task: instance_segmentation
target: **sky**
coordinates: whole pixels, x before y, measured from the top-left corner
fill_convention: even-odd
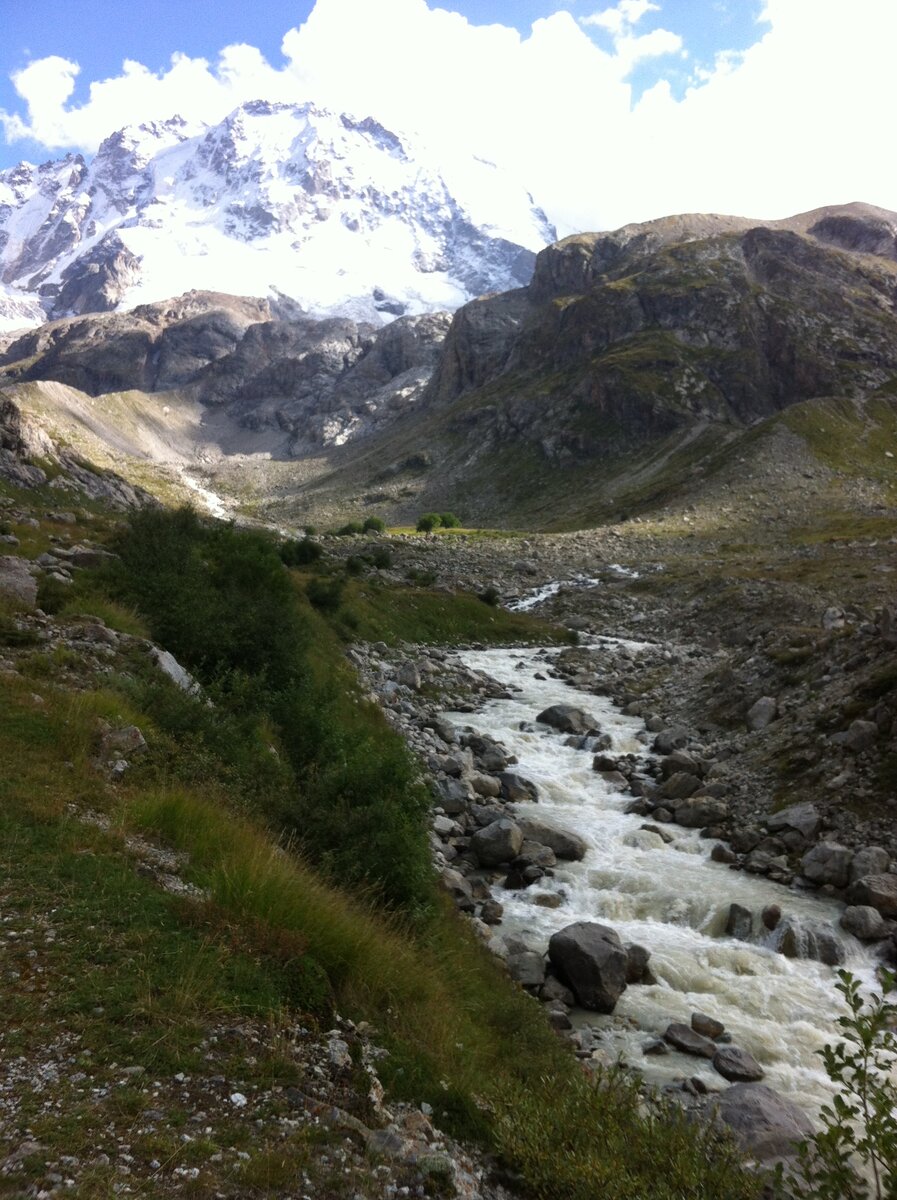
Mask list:
[[[123,125],[180,116],[213,124],[245,100],[306,101],[366,116],[419,138],[434,156],[471,153],[497,163],[523,181],[562,233],[606,228],[676,212],[699,211],[775,217],[857,199],[897,210],[897,160],[891,148],[897,81],[892,57],[897,40],[897,0],[581,0],[442,0],[283,0],[0,0],[0,170],[24,159],[38,163],[68,152],[91,155],[104,137]]]

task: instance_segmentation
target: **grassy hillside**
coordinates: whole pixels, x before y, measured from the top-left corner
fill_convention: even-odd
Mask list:
[[[391,1101],[429,1102],[439,1125],[498,1154],[530,1196],[554,1198],[753,1196],[758,1186],[698,1131],[641,1106],[634,1088],[616,1076],[595,1087],[547,1026],[537,1005],[512,984],[435,887],[426,841],[427,797],[402,744],[376,711],[359,702],[343,659],[340,620],[308,604],[268,538],[204,524],[185,513],[140,515],[126,530],[84,526],[111,539],[120,557],[65,590],[46,588],[47,622],[7,605],[0,622],[0,654],[11,669],[0,697],[4,901],[6,1001],[0,1021],[13,1104],[0,1125],[4,1155],[14,1154],[12,1174],[0,1175],[0,1194],[19,1195],[61,1171],[76,1181],[67,1194],[92,1198],[112,1195],[124,1165],[138,1195],[287,1196],[304,1174],[310,1194],[337,1197],[381,1195],[372,1161],[345,1150],[345,1134],[295,1117],[295,1094],[316,1087],[314,1047],[339,1014],[372,1024],[387,1054],[378,1067]],[[138,636],[144,621],[202,681],[204,694],[190,697],[158,674]],[[488,635],[494,614],[487,604],[441,596],[440,626]],[[148,747],[119,778],[104,765],[103,738],[132,726],[141,729]],[[376,1125],[363,1068],[356,1064],[340,1082],[341,1107]],[[347,601],[380,633],[396,618],[384,596],[369,608],[358,583]],[[395,1167],[391,1178],[439,1193],[445,1182]],[[107,641],[91,641],[87,633],[114,624],[129,631]],[[426,626],[436,602],[426,598],[419,618]],[[102,611],[110,625],[77,613]],[[13,1084],[14,1063],[29,1067]]]

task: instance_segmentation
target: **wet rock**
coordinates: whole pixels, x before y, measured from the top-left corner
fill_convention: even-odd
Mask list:
[[[675,1021],[669,1025],[663,1036],[665,1041],[676,1049],[685,1053],[710,1059],[715,1055],[717,1048],[709,1038],[703,1036],[687,1025]]]
[[[877,909],[868,905],[851,905],[846,908],[840,919],[841,926],[849,933],[860,940],[867,941],[879,940],[887,936],[889,932],[889,926]]]
[[[533,840],[551,848],[559,859],[578,861],[583,858],[588,848],[587,842],[577,834],[532,818],[527,817],[518,819],[518,824],[525,838]]]
[[[599,923],[578,922],[561,929],[552,936],[549,943],[549,958],[558,975],[571,989],[582,1007],[595,1011],[607,1013],[612,1012],[619,997],[626,988],[627,954],[614,930]]]
[[[808,841],[812,840],[818,833],[822,824],[820,814],[813,804],[808,802],[803,802],[769,814],[765,821],[768,830],[774,833],[780,830],[792,829],[797,831]]]
[[[489,925],[496,925],[500,923],[502,919],[504,910],[503,905],[499,902],[493,899],[489,899],[483,903],[480,915],[482,921]]]
[[[853,852],[840,844],[829,842],[821,842],[806,853],[801,860],[801,869],[804,876],[811,881],[819,885],[828,884],[837,888],[845,888],[849,881],[849,870],[853,857]]]
[[[844,946],[831,927],[822,922],[811,920],[800,920],[788,917],[783,919],[777,928],[776,949],[786,957],[816,960],[831,966],[841,965],[847,960]]]
[[[530,780],[514,772],[502,771],[499,777],[500,788],[502,797],[511,802],[536,802],[538,798],[538,790],[536,785]]]
[[[739,940],[746,941],[750,939],[753,927],[753,915],[750,910],[736,903],[731,903],[726,924],[726,934]]]
[[[643,1045],[642,1050],[643,1054],[647,1056],[663,1056],[669,1054],[669,1046],[661,1039],[653,1039]]]
[[[653,983],[655,979],[649,969],[650,952],[647,948],[637,944],[629,944],[625,946],[627,957],[626,980],[627,984]]]
[[[545,962],[543,956],[533,951],[524,951],[509,955],[507,962],[509,972],[512,978],[522,986],[529,989],[540,989],[545,979]]]
[[[813,1134],[813,1123],[804,1111],[766,1085],[759,1083],[738,1083],[727,1089],[713,1103],[711,1111],[713,1118],[725,1126],[744,1151],[753,1158],[762,1161],[793,1154],[795,1142]]]
[[[545,980],[540,990],[540,998],[546,1002],[561,1003],[569,1007],[575,1003],[575,998],[572,992],[558,979],[552,975],[548,975]]]
[[[666,844],[664,840],[659,834],[645,830],[639,829],[628,833],[623,837],[622,842],[625,846],[645,851],[651,850],[664,849]]]
[[[523,842],[523,834],[519,826],[508,818],[502,818],[476,831],[471,838],[470,847],[480,865],[487,867],[509,862],[518,856]]]
[[[849,886],[846,897],[848,904],[870,906],[886,917],[897,917],[897,875],[884,873],[861,877]]]
[[[694,1012],[691,1016],[690,1023],[693,1030],[704,1037],[713,1040],[721,1036],[725,1031],[724,1025],[719,1021],[706,1014],[698,1012]]]
[[[729,864],[733,863],[737,861],[737,855],[727,846],[718,841],[714,846],[711,852],[711,860],[718,863]]]
[[[537,721],[550,726],[561,732],[573,734],[586,734],[600,726],[595,717],[572,705],[559,704],[548,707],[538,714]]]
[[[747,1052],[735,1046],[724,1046],[717,1049],[712,1059],[712,1064],[715,1070],[726,1079],[735,1083],[746,1083],[755,1082],[763,1078],[765,1073],[757,1061]]]
[[[494,776],[481,773],[474,773],[470,777],[468,782],[475,792],[480,796],[488,798],[497,798],[501,793],[501,785],[498,779]]]
[[[782,917],[782,912],[780,906],[773,904],[764,907],[761,913],[761,921],[765,928],[771,931],[777,927]]]
[[[749,731],[758,732],[768,727],[775,718],[778,706],[776,698],[764,695],[754,702],[748,710],[745,717],[745,722]]]

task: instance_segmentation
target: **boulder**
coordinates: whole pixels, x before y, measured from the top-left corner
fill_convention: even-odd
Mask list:
[[[400,684],[414,691],[419,691],[421,687],[421,676],[417,665],[409,661],[401,663],[396,673],[396,681]]]
[[[588,848],[588,843],[576,833],[558,828],[538,820],[529,817],[519,819],[517,823],[522,831],[525,838],[538,842],[551,848],[559,859],[578,861],[583,858]]]
[[[512,802],[538,802],[538,790],[536,785],[530,780],[514,772],[502,771],[499,776],[500,787],[503,798]]]
[[[533,951],[523,951],[508,955],[507,963],[508,969],[512,979],[526,988],[540,989],[545,979],[545,972],[546,968],[543,956]]]
[[[815,806],[809,802],[802,802],[768,815],[765,820],[767,828],[774,833],[780,830],[794,829],[808,841],[812,840],[821,829],[821,818]]]
[[[796,1105],[762,1083],[738,1083],[727,1089],[713,1102],[712,1117],[725,1127],[744,1151],[753,1159],[764,1161],[793,1154],[795,1142],[812,1135],[814,1126],[807,1114]]]
[[[661,785],[658,794],[662,799],[677,800],[685,800],[692,796],[700,787],[700,780],[695,774],[690,772],[679,771],[669,776]]]
[[[495,866],[513,860],[519,853],[523,843],[523,834],[519,826],[508,818],[502,818],[476,831],[471,838],[470,847],[480,865],[486,867]]]
[[[775,718],[777,711],[777,702],[774,697],[764,696],[754,702],[748,710],[745,717],[745,721],[748,729],[753,732],[757,732],[766,728]]]
[[[868,905],[851,905],[846,908],[840,919],[840,925],[849,933],[860,940],[865,941],[879,940],[887,936],[889,932],[889,926],[877,909]]]
[[[853,753],[859,753],[872,747],[877,740],[879,733],[877,724],[872,721],[858,719],[853,721],[845,732],[836,736],[838,741],[848,750]]]
[[[887,873],[891,864],[890,856],[887,851],[880,847],[868,846],[862,848],[855,853],[849,869],[849,882],[853,883],[866,876],[883,874]]]
[[[692,1055],[712,1059],[718,1047],[709,1039],[683,1023],[675,1022],[670,1024],[663,1035],[664,1039],[668,1044],[681,1051]]]
[[[726,925],[726,931],[727,935],[746,942],[751,937],[753,925],[753,915],[751,911],[743,906],[736,903],[731,903],[729,910]]]
[[[625,947],[627,955],[626,984],[652,983],[656,982],[648,966],[650,958],[650,951],[645,947],[638,944],[629,944]]]
[[[656,753],[663,755],[670,755],[674,750],[683,749],[688,745],[689,735],[687,729],[682,726],[675,726],[661,729],[654,738],[653,748]]]
[[[863,876],[850,885],[846,898],[849,905],[867,905],[874,908],[884,917],[897,917],[897,875],[886,873]]]
[[[28,568],[26,560],[15,556],[0,556],[0,594],[27,608],[35,608],[37,601],[37,583]]]
[[[644,851],[660,849],[664,849],[666,844],[664,840],[659,834],[643,829],[639,829],[628,833],[622,838],[622,845]]]
[[[717,824],[727,818],[729,813],[729,807],[727,801],[709,796],[693,796],[676,804],[674,812],[676,822],[688,828],[702,828]]]
[[[552,936],[549,943],[549,958],[559,978],[569,986],[582,1007],[596,1012],[611,1013],[626,986],[628,956],[616,932],[609,927],[594,922],[577,922],[563,928]]]
[[[804,876],[811,881],[819,885],[829,885],[839,888],[847,887],[849,880],[849,870],[853,857],[853,852],[841,844],[830,842],[821,842],[806,853],[801,860],[801,869]]]
[[[786,917],[779,924],[776,929],[776,949],[786,957],[815,960],[831,966],[842,965],[846,960],[846,952],[843,944],[834,931],[832,927],[823,922],[808,919],[802,920]]]
[[[758,1081],[763,1078],[765,1073],[757,1061],[747,1052],[735,1046],[720,1046],[713,1057],[712,1064],[715,1070],[726,1079],[735,1083],[746,1083]]]
[[[467,786],[458,779],[447,778],[434,781],[433,789],[436,805],[442,807],[446,814],[454,816],[464,812],[469,802],[469,792]]]
[[[559,704],[548,707],[538,714],[537,721],[550,726],[561,732],[575,734],[586,734],[590,731],[599,728],[599,723],[595,717],[572,705]]]
[[[725,1031],[725,1027],[723,1023],[713,1018],[706,1014],[698,1012],[694,1012],[691,1016],[690,1024],[692,1029],[697,1033],[712,1040],[721,1036]]]

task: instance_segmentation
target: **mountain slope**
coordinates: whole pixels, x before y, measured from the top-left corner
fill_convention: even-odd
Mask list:
[[[90,164],[75,155],[37,167],[24,163],[0,175],[0,315],[7,329],[27,324],[37,305],[50,317],[113,309],[162,299],[195,288],[263,296],[283,294],[316,316],[334,314],[378,322],[391,316],[457,306],[473,296],[528,282],[536,250],[553,239],[554,231],[526,193],[489,163],[469,158],[437,166],[424,150],[368,118],[361,120],[315,107],[257,102],[244,104],[215,127],[190,128],[181,118],[120,130],[106,139]]]

